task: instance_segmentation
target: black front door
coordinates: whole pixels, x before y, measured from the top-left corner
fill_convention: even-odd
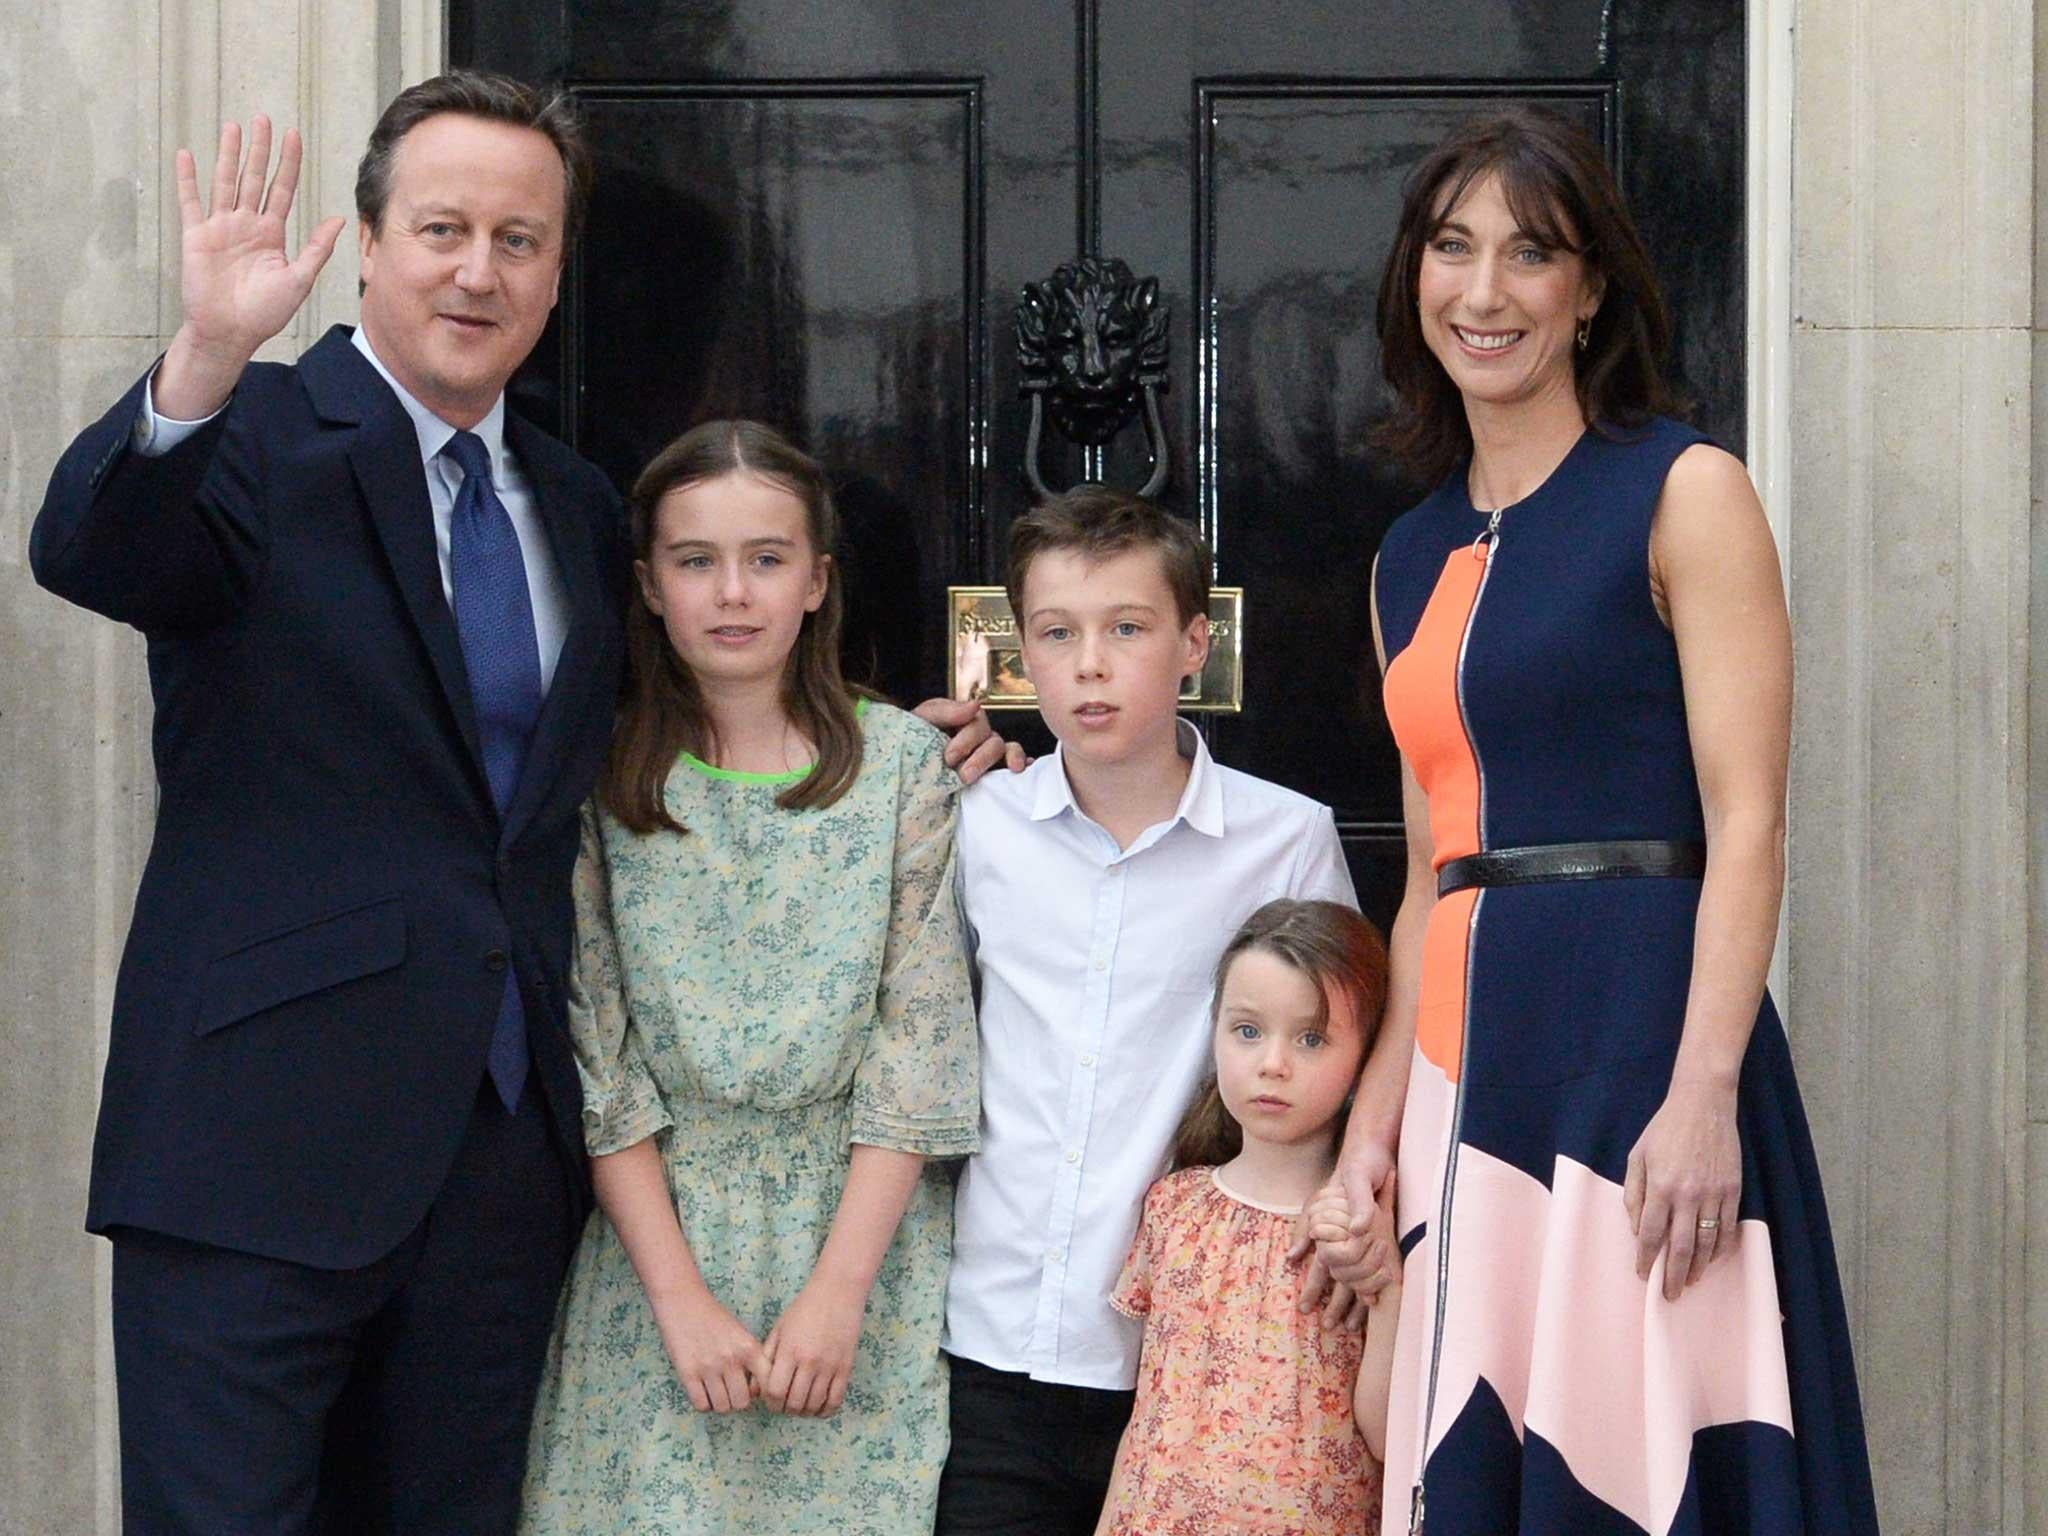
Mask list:
[[[518,403],[625,484],[672,435],[711,416],[751,414],[790,431],[833,469],[847,522],[851,669],[904,700],[944,691],[946,586],[998,580],[1006,524],[1030,504],[1013,318],[1021,289],[1085,252],[1121,258],[1158,282],[1170,311],[1166,505],[1201,522],[1222,582],[1246,588],[1244,711],[1208,721],[1220,757],[1334,805],[1368,912],[1389,922],[1402,878],[1399,784],[1371,661],[1366,574],[1384,528],[1419,495],[1368,444],[1383,405],[1372,316],[1377,283],[1407,167],[1459,117],[1492,102],[1540,100],[1582,119],[1606,143],[1667,284],[1678,324],[1674,371],[1699,425],[1743,451],[1744,0],[822,0],[818,3],[454,0],[449,38],[454,62],[569,84],[584,101],[601,166],[589,231],[550,333],[517,386]],[[1144,434],[1134,427],[1096,456],[1051,442],[1044,477],[1056,487],[1087,475],[1136,488],[1147,476]]]

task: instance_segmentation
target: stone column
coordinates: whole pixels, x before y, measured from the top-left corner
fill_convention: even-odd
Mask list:
[[[2048,1532],[2048,200],[2037,182],[2034,199],[2034,298],[2030,320],[2034,416],[2027,621],[2028,724],[2025,787],[2027,803],[2028,945],[2024,1187],[2026,1248],[2024,1341],[2025,1359],[2020,1394],[2020,1452],[2025,1482],[2023,1530]],[[2040,5],[2034,15],[2034,165],[2048,167],[2048,5]]]
[[[1789,1025],[1825,1171],[1857,1347],[1885,1531],[2008,1536],[2048,1528],[2025,1508],[2028,904],[2028,597],[2033,441],[2035,7],[2027,0],[1940,6],[1909,0],[1797,0],[1793,106],[1787,549],[1798,663],[1788,903]],[[2036,1123],[2036,1167],[2048,1144]]]
[[[0,1534],[119,1530],[115,1407],[106,1303],[109,1249],[81,1231],[88,1158],[114,973],[151,828],[155,793],[148,755],[149,703],[139,637],[43,595],[26,569],[27,533],[62,445],[125,390],[177,328],[179,227],[169,157],[181,143],[199,154],[203,187],[221,119],[263,111],[305,133],[310,156],[294,220],[295,240],[324,213],[351,213],[354,165],[381,102],[440,63],[441,10],[421,0],[169,0],[75,0],[62,7],[3,0],[8,40],[0,64],[0,314],[0,682],[0,1095],[0,1490]],[[295,327],[264,355],[292,357],[330,323],[354,318],[356,259],[352,227]]]

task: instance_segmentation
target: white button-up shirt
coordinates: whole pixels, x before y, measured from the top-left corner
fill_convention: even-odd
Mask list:
[[[484,443],[490,461],[492,483],[518,537],[532,605],[544,694],[550,686],[567,630],[568,602],[540,514],[529,485],[504,440],[505,401],[502,392],[484,419],[471,429]],[[457,431],[409,393],[376,356],[362,327],[354,331],[353,344],[395,393],[415,429],[421,451],[445,599],[452,605],[451,526],[455,498],[464,477],[461,467],[441,451]],[[214,417],[189,422],[162,416],[154,408],[152,379],[145,384],[144,399],[131,442],[143,456],[164,455]]]
[[[1284,896],[1357,903],[1330,809],[1286,789],[1214,763],[1198,733],[1182,721],[1180,738],[1192,770],[1173,817],[1144,831],[1127,850],[1078,809],[1058,751],[1019,774],[990,774],[962,796],[957,833],[958,883],[977,970],[983,1094],[982,1149],[967,1160],[959,1184],[943,1346],[951,1353],[1043,1381],[1125,1391],[1135,1386],[1141,1326],[1108,1306],[1150,1183],[1165,1171],[1175,1126],[1212,1068],[1209,998],[1213,966],[1229,936],[1261,903]]]

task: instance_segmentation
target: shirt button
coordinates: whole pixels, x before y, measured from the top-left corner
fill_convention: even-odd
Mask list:
[[[1096,1057],[1091,1053],[1084,1053],[1079,1058],[1079,1065],[1084,1068],[1091,1068],[1095,1065]]]
[[[492,949],[486,953],[483,958],[486,969],[494,973],[502,972],[506,969],[508,958],[505,951],[501,949]]]
[[[1061,1262],[1064,1256],[1063,1249],[1055,1248],[1047,1251],[1046,1258],[1049,1263],[1057,1264]]]
[[[1093,963],[1093,969],[1097,972],[1105,971],[1107,967],[1107,961],[1103,958],[1096,958]]]
[[[1077,1164],[1081,1158],[1081,1153],[1077,1150],[1070,1150],[1065,1154],[1065,1159],[1068,1164]]]

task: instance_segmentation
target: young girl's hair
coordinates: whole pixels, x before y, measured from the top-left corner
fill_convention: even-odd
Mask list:
[[[1213,974],[1211,1029],[1221,1008],[1225,980],[1237,958],[1255,949],[1283,960],[1317,983],[1317,1027],[1327,1026],[1331,989],[1347,997],[1368,1054],[1376,1035],[1387,992],[1387,953],[1377,928],[1349,906],[1322,900],[1279,899],[1264,904],[1246,920],[1222,951]],[[1242,1131],[1225,1106],[1213,1073],[1198,1099],[1184,1117],[1175,1135],[1173,1168],[1227,1163],[1242,1151]]]
[[[599,795],[612,816],[634,832],[686,831],[664,805],[664,788],[681,752],[708,759],[716,753],[715,731],[694,675],[670,645],[664,623],[635,593],[626,613],[628,679]],[[716,420],[697,425],[665,447],[641,473],[631,493],[634,558],[651,562],[661,500],[672,491],[737,472],[752,474],[792,494],[805,508],[807,536],[814,556],[833,554],[838,522],[822,466],[773,429],[749,420]],[[785,668],[781,700],[792,725],[814,745],[817,759],[807,775],[778,794],[776,804],[789,809],[830,806],[852,786],[861,768],[863,739],[853,693],[843,679],[839,658],[843,600],[836,561],[827,568],[825,597],[817,611],[806,614]]]

